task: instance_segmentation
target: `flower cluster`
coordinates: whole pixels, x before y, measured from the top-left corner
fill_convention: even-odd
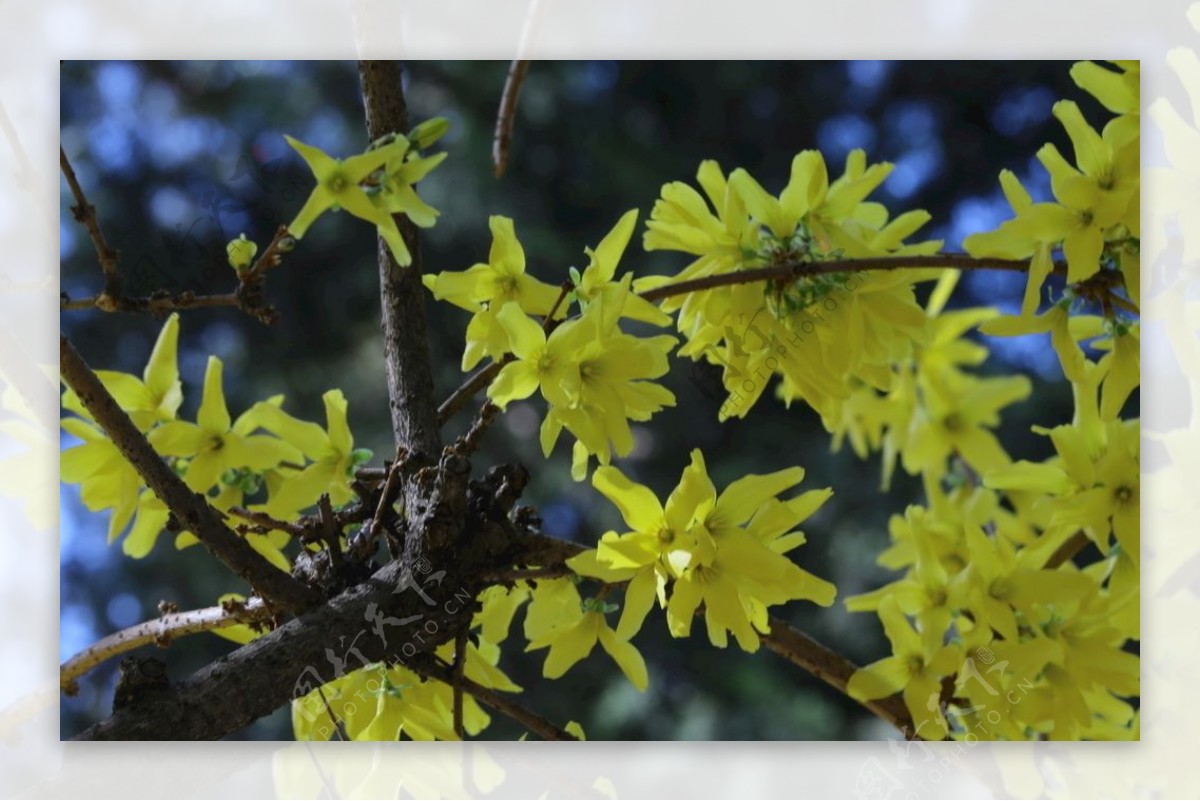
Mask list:
[[[833,433],[835,449],[848,437],[859,457],[866,457],[871,450],[883,450],[883,486],[889,486],[897,460],[909,474],[920,474],[938,482],[960,467],[978,474],[1010,464],[1009,457],[991,430],[1000,424],[1000,410],[1029,396],[1033,385],[1025,376],[980,376],[968,370],[986,360],[988,348],[967,338],[970,332],[999,313],[989,308],[942,310],[942,298],[948,295],[954,280],[943,280],[928,303],[929,339],[913,347],[911,357],[893,364],[894,381],[886,392],[860,382],[836,415],[825,418],[825,427]]]
[[[928,739],[975,737],[986,739],[1027,739],[1043,734],[1058,739],[1128,739],[1135,709],[1126,699],[1138,695],[1138,659],[1125,648],[1138,631],[1136,568],[1114,550],[1100,561],[1081,570],[1068,562],[1060,567],[1052,557],[1064,543],[1056,524],[1042,529],[1028,521],[1055,517],[1033,490],[1001,494],[989,487],[963,487],[925,507],[914,506],[891,522],[893,546],[879,561],[893,567],[905,566],[905,576],[879,589],[847,600],[850,611],[877,611],[893,653],[855,673],[847,689],[854,698],[875,699],[902,692],[918,736]],[[1120,508],[1115,502],[1106,511],[1111,516]],[[1017,477],[995,483],[1018,484]]]
[[[963,310],[939,315],[933,346],[919,350],[910,371],[919,390],[904,408],[884,403],[870,410],[913,419],[905,438],[894,417],[875,428],[847,426],[852,440],[876,447],[881,439],[925,480],[928,507],[912,506],[889,527],[893,544],[878,560],[883,566],[906,570],[902,579],[846,602],[851,611],[878,611],[894,653],[855,674],[848,690],[857,698],[872,699],[902,691],[919,736],[1027,739],[1040,734],[1063,739],[1122,739],[1135,735],[1134,707],[1124,699],[1138,695],[1138,659],[1125,648],[1138,637],[1139,491],[1138,423],[1117,417],[1137,383],[1136,330],[1083,315],[1069,319],[1066,307],[1057,306],[1034,322],[1051,337],[1076,398],[1073,423],[1036,429],[1052,441],[1056,454],[1044,462],[1012,461],[998,441],[981,429],[964,438],[968,423],[1029,392],[1016,378],[968,378],[953,365],[981,361],[987,351],[979,344],[955,341],[967,326],[983,321],[982,328],[994,334],[1026,332],[1025,318],[997,318],[994,310]],[[959,425],[938,429],[933,375],[950,384],[967,379],[967,387],[993,382],[993,392],[974,391],[959,398]],[[1101,560],[1079,569],[1071,560],[1081,535],[1100,549]],[[1086,359],[1078,340],[1087,338],[1103,355],[1097,363]]]
[[[300,740],[330,740],[341,736],[357,740],[457,740],[453,721],[454,691],[449,684],[422,676],[398,663],[368,663],[316,686],[292,702],[293,733]],[[547,664],[547,676],[557,678],[598,642],[625,666],[637,672],[640,665],[641,687],[645,686],[645,666],[636,650],[628,642],[618,641],[595,623],[594,613],[586,612],[572,582],[564,579],[540,580],[535,587],[525,581],[516,581],[512,587],[491,586],[480,593],[463,659],[463,677],[480,686],[498,692],[519,693],[523,691],[499,667],[502,644],[508,639],[516,613],[528,602],[524,631],[531,643],[551,629],[570,629],[572,644],[568,649],[559,643]],[[470,694],[463,694],[462,722],[464,734],[477,735],[490,725],[491,718]],[[434,655],[448,665],[456,661],[454,640],[437,647]],[[582,727],[572,720],[563,728],[578,739],[586,739]]]
[[[924,478],[928,502],[892,519],[892,546],[879,557],[880,565],[905,571],[903,578],[846,602],[851,611],[877,611],[892,647],[892,654],[857,672],[848,687],[854,697],[870,700],[901,691],[919,736],[998,739],[1136,739],[1139,660],[1130,645],[1140,637],[1138,587],[1140,556],[1139,422],[1120,418],[1139,382],[1139,323],[1122,315],[1129,308],[1103,293],[1123,282],[1137,301],[1137,64],[1118,63],[1119,73],[1086,61],[1071,70],[1076,82],[1119,115],[1097,135],[1068,100],[1054,106],[1076,147],[1077,169],[1048,145],[1038,155],[1051,174],[1056,203],[1034,203],[1011,172],[1000,179],[1017,218],[967,241],[973,254],[1032,259],[1022,315],[1002,318],[994,309],[942,310],[948,292],[935,291],[927,309],[935,329],[930,343],[916,349],[912,361],[899,366],[906,391],[884,397],[866,390],[838,425],[860,454],[877,447]],[[1074,393],[1075,414],[1070,424],[1033,428],[1053,444],[1053,455],[1043,461],[1011,460],[1001,444],[978,424],[994,425],[1000,407],[1029,395],[1029,383],[1020,377],[973,377],[959,369],[985,360],[987,347],[961,337],[974,326],[992,336],[1047,335]],[[1068,290],[1039,315],[1040,290],[1058,248],[1066,257]],[[1100,558],[1086,563],[1076,557],[1091,542]],[[1104,290],[1092,294],[1081,281]]]
[[[550,313],[560,292],[557,288],[540,281],[527,273],[525,252],[516,236],[513,220],[497,215],[489,218],[492,244],[487,262],[476,264],[464,271],[447,271],[423,276],[423,282],[437,300],[443,300],[473,313],[466,331],[466,346],[462,359],[463,371],[472,369],[484,358],[499,359],[511,351],[506,331],[498,320],[498,313],[507,303],[515,303],[523,312],[544,317]]]
[[[318,183],[287,230],[297,239],[302,238],[315,220],[326,211],[344,209],[351,214],[374,224],[390,248],[398,264],[405,266],[411,264],[411,256],[393,215],[404,214],[418,227],[432,227],[439,213],[417,196],[413,186],[444,160],[446,153],[426,157],[420,152],[442,136],[448,128],[448,121],[437,117],[420,125],[407,136],[391,134],[373,143],[365,153],[338,160],[319,149],[286,135],[287,142],[304,159]]]
[[[931,278],[932,273],[906,269],[866,276],[843,271],[821,272],[821,262],[888,255],[935,254],[941,243],[903,244],[930,216],[914,210],[891,220],[884,206],[864,200],[891,173],[891,164],[867,165],[863,150],[850,153],[842,176],[830,182],[822,154],[807,150],[794,157],[790,180],[778,197],[772,196],[746,171],[738,168],[727,178],[715,161],[702,162],[696,177],[705,195],[680,182],[668,184],[653,209],[644,243],[647,250],[680,250],[698,257],[671,281],[725,274],[768,265],[795,265],[800,277],[762,284],[744,284],[665,299],[662,309],[678,312],[678,327],[688,340],[679,353],[720,366],[728,396],[719,413],[721,419],[744,416],[757,401],[774,375],[781,376],[780,394],[788,403],[799,399],[826,417],[836,416],[859,381],[884,390],[892,386],[890,364],[909,355],[912,345],[927,337],[927,320],[915,301],[913,283]],[[647,290],[668,280],[658,277],[642,279],[637,287]]]
[[[209,356],[201,398],[194,422],[177,418],[183,395],[177,363],[178,315],[171,315],[160,333],[141,378],[122,372],[97,370],[97,376],[157,452],[163,455],[192,490],[204,495],[219,511],[242,505],[286,519],[315,504],[321,495],[328,494],[334,504],[343,504],[351,498],[350,484],[352,469],[372,456],[366,449],[355,449],[346,419],[347,403],[339,389],[326,393],[327,428],[297,420],[282,410],[283,396],[275,396],[232,418],[224,397],[222,360]],[[62,399],[63,409],[76,415],[62,418],[62,428],[82,443],[63,451],[61,461],[62,481],[80,485],[81,500],[90,511],[112,510],[108,528],[110,543],[128,529],[122,549],[136,559],[148,554],[167,525],[169,512],[86,411],[73,391],[66,389]],[[290,570],[290,562],[281,550],[291,541],[285,532],[249,535],[248,542],[282,570]],[[176,537],[177,548],[197,543],[196,537],[186,530]]]
[[[769,474],[744,476],[718,493],[709,478],[701,451],[694,450],[677,486],[663,505],[649,488],[631,481],[615,467],[599,467],[592,478],[593,485],[618,508],[629,531],[605,533],[595,548],[567,561],[576,574],[610,584],[626,584],[623,610],[614,634],[625,641],[638,632],[655,603],[665,610],[669,630],[674,637],[688,637],[696,614],[702,607],[708,636],[713,646],[726,647],[729,633],[749,653],[758,649],[761,634],[769,631],[768,608],[794,600],[807,600],[827,607],[834,601],[835,587],[793,563],[786,555],[805,542],[804,533],[795,529],[831,496],[830,489],[808,491],[786,501],[776,497],[801,482],[805,473],[799,466]]]
[[[403,666],[375,663],[360,667],[323,684],[292,702],[293,731],[298,740],[329,740],[344,737],[355,740],[458,740],[453,723],[454,692],[450,684],[423,677]],[[514,683],[496,665],[501,654],[498,646],[484,641],[479,644],[468,644],[464,657],[464,677],[481,686],[507,692],[520,692],[522,688]],[[462,721],[465,734],[477,735],[490,724],[490,717],[471,694],[463,697]],[[437,655],[449,663],[454,659],[454,642],[449,642],[437,649]]]
[[[1060,100],[1052,110],[1072,141],[1076,163],[1070,163],[1053,144],[1046,144],[1036,155],[1050,176],[1055,202],[1035,203],[1012,171],[1001,172],[1001,184],[1016,216],[994,231],[972,235],[963,244],[971,255],[1031,260],[1022,312],[1027,316],[1037,309],[1043,284],[1051,269],[1051,252],[1060,247],[1067,261],[1067,283],[1078,284],[1103,271],[1118,271],[1132,299],[1137,303],[1139,283],[1140,193],[1139,66],[1137,61],[1113,62],[1116,72],[1093,62],[1077,63],[1071,73],[1077,84],[1117,114],[1099,133],[1086,121],[1074,101]]]
[[[484,356],[505,361],[487,394],[501,408],[539,392],[549,406],[539,434],[543,451],[548,456],[564,429],[574,437],[572,474],[577,481],[585,478],[590,457],[608,465],[614,453],[625,457],[634,447],[629,421],[646,421],[663,408],[674,405],[674,394],[653,381],[669,371],[667,356],[677,341],[670,335],[640,337],[622,331],[619,324],[622,317],[664,326],[670,318],[630,291],[631,275],[615,280],[616,267],[629,242],[637,217],[636,209],[625,214],[594,250],[586,249],[589,262],[582,274],[575,270],[570,296],[526,274],[523,250],[515,236],[511,219],[492,217],[493,245],[488,264],[478,264],[465,271],[425,276],[425,284],[436,296],[475,313],[468,327],[462,368],[469,369]],[[576,318],[560,321],[575,303],[582,311]]]

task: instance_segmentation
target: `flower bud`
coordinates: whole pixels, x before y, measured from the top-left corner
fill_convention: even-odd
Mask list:
[[[448,131],[450,123],[445,117],[435,117],[421,123],[411,130],[408,136],[409,140],[419,149],[423,149],[431,145],[439,139]]]
[[[227,256],[230,264],[239,274],[251,266],[258,249],[255,243],[246,239],[244,232],[236,239],[230,241],[227,245]]]

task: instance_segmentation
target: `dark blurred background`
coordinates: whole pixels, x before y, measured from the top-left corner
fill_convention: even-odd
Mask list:
[[[1048,182],[1033,153],[1046,140],[1072,151],[1050,108],[1061,97],[1075,98],[1098,129],[1107,114],[1069,81],[1069,63],[723,62],[697,63],[537,62],[521,93],[509,172],[501,181],[492,177],[490,157],[494,119],[508,64],[497,62],[415,62],[404,74],[411,119],[447,116],[453,128],[440,144],[451,156],[420,186],[420,194],[443,213],[436,227],[422,236],[426,271],[462,270],[488,257],[488,214],[513,216],[533,275],[556,285],[628,208],[638,207],[644,222],[663,182],[692,179],[702,158],[747,168],[773,193],[785,184],[794,153],[819,147],[835,177],[851,148],[897,165],[876,198],[894,212],[926,208],[935,220],[918,238],[945,238],[947,251],[1011,215],[996,181],[1002,167],[1014,170],[1038,200],[1050,199]],[[366,145],[356,67],[350,62],[65,62],[61,74],[61,140],[120,257],[128,291],[227,292],[233,284],[223,245],[241,232],[261,244],[296,213],[313,184],[306,166],[282,139],[285,132],[341,157]],[[334,386],[345,391],[356,445],[374,449],[378,461],[391,451],[379,317],[374,230],[343,213],[322,217],[268,287],[283,320],[269,329],[232,310],[195,310],[183,313],[179,357],[185,396],[181,417],[194,419],[208,353],[224,359],[226,395],[235,416],[255,401],[283,392],[292,413],[324,424],[321,394]],[[788,411],[765,395],[747,419],[719,424],[708,375],[677,358],[666,381],[679,403],[636,429],[638,447],[620,468],[663,495],[673,487],[692,447],[703,448],[717,487],[741,475],[799,464],[809,471],[801,489],[832,486],[836,494],[805,527],[810,541],[792,556],[839,587],[839,602],[828,611],[798,602],[778,610],[796,625],[862,664],[886,655],[889,649],[874,615],[846,613],[840,600],[892,579],[873,559],[887,542],[887,518],[922,498],[918,483],[903,475],[883,494],[878,458],[860,462],[849,450],[834,454],[816,416],[805,408]],[[653,613],[635,642],[649,661],[651,688],[639,695],[599,650],[557,682],[539,678],[545,652],[523,654],[518,618],[500,666],[527,690],[522,699],[554,721],[580,720],[593,739],[858,739],[887,733],[867,712],[772,654],[713,649],[699,626],[690,640],[671,640],[661,613]],[[154,616],[163,598],[185,609],[210,605],[240,583],[197,547],[179,553],[166,533],[146,560],[133,561],[105,543],[107,516],[87,513],[74,486],[62,486],[61,649],[64,659],[105,634]],[[614,509],[589,486],[569,479],[569,448],[562,443],[547,462],[536,445],[541,402],[515,404],[489,434],[475,465],[520,460],[535,474],[525,501],[539,505],[547,533],[588,543],[621,523]],[[1009,409],[999,435],[1014,458],[1044,458],[1047,444],[1029,426],[1070,420],[1071,395],[1045,339],[994,340],[988,372],[1025,372],[1035,380],[1034,398]],[[140,374],[162,322],[132,316],[73,311],[61,323],[91,365]],[[72,217],[65,181],[60,210],[62,289],[73,298],[95,294],[102,282],[90,241]],[[467,312],[428,302],[438,397],[457,387]],[[109,714],[116,661],[92,673],[60,710],[64,737]],[[1025,278],[998,272],[966,275],[951,305],[995,304],[1015,312]],[[216,636],[201,634],[157,654],[181,677],[234,647]],[[641,252],[641,224],[619,272],[672,273],[689,262],[685,254]],[[245,738],[290,739],[286,708],[240,733]],[[497,715],[485,736],[514,739],[520,732]],[[459,434],[469,417],[453,420],[446,436]]]

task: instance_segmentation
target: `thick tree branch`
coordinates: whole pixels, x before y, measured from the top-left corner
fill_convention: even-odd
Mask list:
[[[107,296],[115,299],[122,294],[118,269],[119,253],[109,245],[103,233],[96,215],[94,206],[89,203],[63,148],[60,145],[60,166],[77,204],[71,208],[75,219],[85,226],[94,245],[104,276],[104,291],[102,297]]]
[[[421,256],[416,228],[405,215],[396,215],[396,221],[413,259],[410,267],[399,267],[383,237],[378,238],[378,251],[385,357],[393,430],[397,444],[433,458],[441,448],[424,306],[424,290],[421,280]],[[401,67],[396,61],[359,61],[359,71],[365,110],[368,137],[373,140],[390,133],[407,133],[408,115],[401,85]]]
[[[366,580],[341,592],[324,604],[270,632],[171,687],[114,712],[112,717],[80,734],[78,739],[212,739],[223,737],[345,673],[380,662],[422,669],[435,649],[469,627],[477,607],[476,597],[487,584],[479,577],[521,562],[529,536],[509,520],[515,498],[504,487],[521,485],[520,471],[498,467],[468,487],[457,485],[463,473],[459,458],[448,452],[436,468],[426,468],[427,504],[435,511],[413,516],[410,527],[410,540],[430,545],[427,564],[404,559],[391,561]],[[500,710],[504,700],[480,699]],[[472,685],[463,683],[465,691],[477,693]]]
[[[145,645],[154,644],[165,647],[176,638],[246,623],[265,622],[271,619],[272,611],[260,599],[252,598],[245,603],[234,606],[217,606],[183,612],[166,614],[159,618],[141,623],[107,636],[66,661],[60,666],[60,688],[67,696],[77,693],[77,680],[95,667],[121,654]]]
[[[60,336],[60,369],[63,380],[78,396],[82,404],[145,482],[166,505],[185,528],[194,533],[206,549],[246,582],[269,603],[290,612],[298,613],[320,601],[319,593],[273,566],[244,540],[227,527],[217,512],[203,496],[192,491],[158,454],[121,408],[65,336]]]
[[[184,740],[221,738],[349,671],[382,661],[394,661],[429,652],[456,635],[459,626],[469,621],[468,591],[446,585],[425,590],[436,605],[429,605],[411,588],[420,586],[399,562],[391,562],[366,582],[349,589],[326,604],[266,634],[200,670],[183,681],[117,711],[112,716],[74,737],[79,740]],[[402,627],[395,623],[422,614],[421,622]]]
[[[528,534],[521,538],[522,550],[513,563],[534,566],[546,569],[564,566],[565,561],[587,550],[584,545],[557,537],[543,534]]]

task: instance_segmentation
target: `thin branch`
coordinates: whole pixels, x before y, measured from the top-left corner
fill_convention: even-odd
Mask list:
[[[794,280],[806,276],[864,270],[889,270],[911,268],[993,269],[1027,273],[1029,261],[984,258],[977,259],[964,254],[942,254],[929,256],[895,256],[840,260],[824,262],[788,262],[766,267],[747,269],[672,283],[638,293],[642,299],[652,302],[678,295],[728,286],[766,281]],[[503,358],[476,372],[449,396],[438,409],[439,424],[443,424],[466,405],[471,397],[490,383],[505,364],[513,359],[510,353]],[[1066,273],[1066,263],[1055,263],[1054,273]]]
[[[965,254],[937,254],[920,256],[890,256],[815,262],[789,262],[758,268],[746,269],[667,284],[638,294],[643,298],[652,302],[677,295],[727,286],[764,281],[792,280],[817,275],[865,270],[887,270],[917,268],[952,268],[966,270],[1001,270],[1017,272],[1028,272],[1029,260],[1014,260],[990,258],[975,258]],[[1065,273],[1067,265],[1055,262],[1054,273]]]
[[[555,578],[573,575],[574,571],[563,564],[544,567],[512,569],[492,572],[483,574],[482,580],[488,583],[500,584],[525,580],[530,580],[542,578]]]
[[[115,294],[107,288],[101,295],[73,300],[64,293],[60,294],[60,311],[98,309],[106,312],[145,313],[162,316],[174,311],[198,308],[235,308],[267,325],[271,325],[278,321],[278,312],[264,300],[265,274],[281,264],[283,254],[288,252],[295,246],[295,239],[288,232],[286,226],[280,226],[263,253],[252,266],[241,273],[235,291],[225,294],[198,295],[189,290],[174,294],[162,290],[145,297],[137,297]]]
[[[465,731],[463,719],[463,683],[469,630],[465,629],[456,636],[455,645],[453,671],[454,682],[452,686],[453,696],[453,708],[452,715],[454,731],[459,740],[465,740]]]
[[[493,150],[494,176],[499,178],[505,173],[509,159],[509,152],[519,96],[530,64],[529,60],[514,60],[511,64],[507,75],[497,115],[494,137]]]
[[[355,473],[355,478],[364,482],[377,482],[385,480],[390,473],[389,467],[359,467]]]
[[[60,335],[60,369],[63,380],[77,395],[81,402],[128,462],[175,516],[182,526],[196,535],[201,544],[270,603],[297,614],[321,601],[320,593],[272,565],[243,539],[228,528],[220,515],[201,494],[193,492],[159,455],[118,404],[65,336]]]
[[[340,571],[344,565],[344,559],[340,544],[341,531],[337,523],[335,513],[328,493],[323,493],[318,500],[320,526],[319,530],[320,536],[329,552],[331,563],[335,570]]]
[[[1100,305],[1106,319],[1114,316],[1112,307],[1116,307],[1132,315],[1140,316],[1140,309],[1135,303],[1117,294],[1114,290],[1119,288],[1127,291],[1124,273],[1117,270],[1102,270],[1074,286],[1078,296]]]
[[[230,307],[239,307],[237,294],[197,295],[189,290],[174,295],[164,293],[143,297],[112,297],[106,294],[78,299],[70,299],[64,292],[60,297],[60,311],[72,311],[92,309],[115,312],[166,314],[173,311],[195,308]]]
[[[500,412],[500,408],[490,400],[486,400],[481,407],[469,430],[455,442],[454,448],[461,456],[468,457],[478,449],[481,439]]]
[[[322,687],[318,687],[317,690],[319,696],[323,703],[338,736],[341,741],[349,741],[350,739],[345,729],[343,721],[335,715]]]
[[[503,366],[512,360],[511,354],[507,354],[499,361],[494,362],[479,370],[469,378],[458,388],[439,406],[437,411],[439,425],[443,424],[465,407],[473,396],[488,385],[499,373]]]
[[[1047,559],[1044,565],[1044,569],[1051,570],[1055,569],[1070,561],[1089,544],[1090,540],[1083,530],[1078,530],[1060,545]]]
[[[75,695],[78,690],[77,680],[99,665],[121,654],[152,643],[165,648],[175,639],[193,634],[249,623],[262,623],[271,619],[272,612],[260,599],[252,598],[242,604],[231,606],[218,606],[166,615],[144,622],[107,636],[64,662],[60,668],[60,689],[67,695]]]
[[[306,534],[306,529],[297,524],[276,519],[264,512],[254,511],[238,506],[231,506],[228,511],[230,515],[246,520],[264,533],[274,530],[284,531],[294,537],[301,537]]]
[[[440,660],[427,660],[413,669],[429,678],[432,678],[454,687],[459,686],[482,703],[513,720],[544,739],[553,741],[574,740],[578,738],[543,717],[490,689],[482,687],[466,677],[456,680],[453,674],[453,669]]]
[[[259,282],[265,277],[266,273],[278,267],[282,262],[283,255],[293,250],[296,244],[296,238],[291,236],[286,225],[280,224],[267,247],[251,266],[238,276],[243,284],[253,284]]]
[[[770,620],[770,633],[759,635],[767,648],[849,697],[847,690],[849,679],[858,669],[856,665],[841,655],[794,628],[774,615]],[[919,739],[910,713],[899,694],[882,699],[858,702],[867,709],[880,718],[896,727],[907,739]]]
[[[248,303],[236,293],[212,295],[197,295],[191,291],[184,291],[174,295],[164,292],[142,297],[111,297],[107,293],[72,301],[64,292],[60,297],[60,311],[71,311],[97,309],[107,312],[146,313],[162,316],[174,311],[199,308],[235,308],[267,325],[271,325],[278,321],[278,314],[272,306]]]
[[[568,279],[563,281],[560,287],[560,291],[550,309],[543,319],[543,331],[549,333],[556,324],[554,321],[562,305],[574,288],[574,283]]]
[[[760,635],[767,647],[849,697],[847,691],[849,679],[858,668],[855,664],[840,654],[812,639],[777,617],[770,619],[770,633]],[[548,575],[555,575],[553,568],[566,567],[561,563],[586,549],[582,545],[546,535],[530,535],[520,538],[530,546],[520,560],[541,565]],[[896,726],[908,739],[918,739],[912,719],[902,699],[898,695],[883,699],[859,702],[870,711],[885,721]],[[491,574],[491,578],[502,581],[501,574]],[[515,578],[521,577],[518,571],[508,573]]]
[[[408,450],[402,446],[398,446],[393,463],[387,469],[385,482],[379,497],[373,516],[367,525],[366,534],[360,540],[359,551],[361,555],[372,553],[374,545],[383,529],[385,515],[395,501],[400,489],[402,476],[407,462]]]
[[[257,533],[265,534],[273,530],[284,531],[305,543],[324,541],[327,522],[319,510],[316,515],[304,515],[291,522],[279,520],[263,512],[258,512],[236,506],[229,509],[229,514],[247,521],[246,527]],[[360,504],[333,511],[333,527],[339,532],[344,526],[362,522],[370,517],[369,511]]]
[[[120,277],[117,271],[119,258],[118,252],[109,245],[102,231],[93,206],[87,199],[64,149],[60,146],[60,166],[77,204],[72,209],[75,220],[84,225],[87,230],[95,248],[104,276],[104,291],[98,301],[106,296],[115,299],[121,295]]]

